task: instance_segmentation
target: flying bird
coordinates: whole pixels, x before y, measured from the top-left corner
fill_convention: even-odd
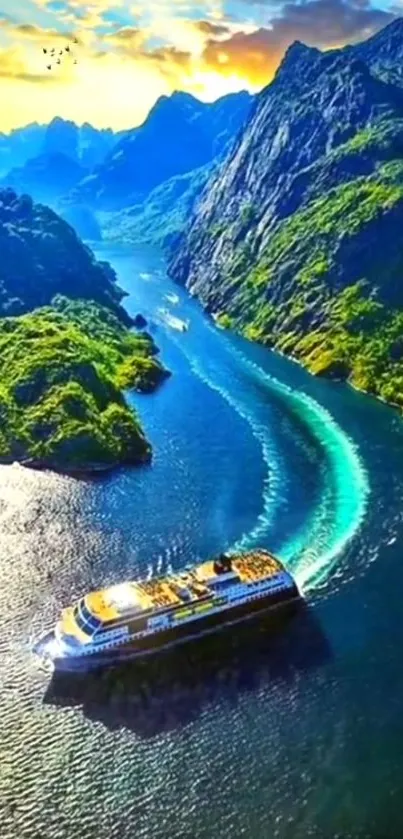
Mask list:
[[[47,53],[47,49],[45,48],[43,48],[43,53],[46,54]]]
[[[61,62],[59,58],[56,63],[59,65],[61,64]]]
[[[71,47],[67,46],[65,47],[65,51],[69,53],[70,52],[70,48]]]
[[[75,43],[73,44],[78,44],[78,39],[76,38],[74,38],[73,42]]]
[[[47,65],[47,69],[50,70],[51,70],[51,65]]]

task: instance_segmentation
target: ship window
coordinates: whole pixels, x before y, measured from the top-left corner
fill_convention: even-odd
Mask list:
[[[73,613],[78,626],[83,632],[92,633],[101,625],[101,621],[92,614],[85,605],[85,601],[81,600],[78,605],[74,608]]]
[[[80,613],[83,619],[93,631],[100,626],[101,620],[95,617],[89,610],[86,606],[84,599],[79,602]]]
[[[76,606],[73,611],[73,614],[75,619],[78,626],[82,631],[86,632],[88,628],[86,623],[83,619],[79,610],[78,606]]]

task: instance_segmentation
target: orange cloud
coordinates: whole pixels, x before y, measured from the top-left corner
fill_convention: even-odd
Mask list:
[[[224,41],[220,40],[209,39],[203,54],[204,65],[210,70],[225,75],[236,75],[246,80],[255,87],[266,84],[273,75],[284,52],[285,45],[273,42],[267,30],[261,28],[250,34],[240,32],[236,33]]]
[[[132,9],[133,24],[114,28],[105,12],[124,3],[127,10],[127,0],[65,0],[66,12],[55,16],[54,25],[77,31],[80,42],[78,65],[64,64],[53,73],[47,71],[41,47],[56,41],[70,39],[73,33],[41,28],[29,22],[22,24],[0,17],[0,31],[10,42],[10,49],[0,53],[0,78],[10,80],[10,84],[2,83],[2,128],[8,128],[37,119],[46,121],[56,114],[81,122],[87,119],[100,126],[111,125],[117,128],[127,128],[140,122],[159,96],[175,89],[186,90],[208,100],[245,87],[256,90],[271,80],[288,46],[295,40],[325,49],[366,38],[389,21],[394,15],[371,6],[368,0],[293,0],[282,5],[273,0],[271,10],[275,16],[269,26],[257,28],[250,21],[239,25],[222,14],[220,0],[204,0],[204,18],[193,20],[189,10],[192,0],[139,0]],[[46,8],[48,14],[54,0],[34,0],[36,6]],[[147,21],[143,28],[135,25],[134,10]],[[252,20],[254,0],[244,0],[244,9],[250,8]],[[24,82],[39,82],[32,97],[32,88]]]
[[[303,4],[291,2],[285,4],[280,14],[273,20],[271,28],[262,27],[252,32],[236,32],[226,39],[213,37],[208,37],[203,54],[203,60],[208,70],[229,76],[236,74],[255,87],[263,86],[271,80],[288,46],[296,40],[324,49],[341,46],[346,43],[366,38],[385,25],[395,16],[390,13],[371,7],[368,0],[312,0]]]

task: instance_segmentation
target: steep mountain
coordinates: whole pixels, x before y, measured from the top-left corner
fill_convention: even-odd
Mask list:
[[[74,122],[65,120],[59,117],[55,117],[45,128],[42,149],[43,153],[47,155],[60,154],[67,156],[78,162],[79,158],[79,136],[80,130]]]
[[[53,297],[58,294],[74,298],[89,299],[109,307],[127,324],[131,321],[120,304],[124,294],[116,284],[116,275],[107,263],[97,262],[93,254],[80,240],[72,228],[48,207],[34,203],[28,195],[18,197],[12,189],[0,190],[0,316],[19,314],[50,303]]]
[[[220,321],[302,360],[313,372],[348,377],[357,386],[403,404],[403,344],[399,345],[403,318],[403,241],[401,237],[403,218],[403,92],[400,87],[377,78],[351,48],[325,54],[296,42],[288,51],[272,83],[258,96],[250,120],[232,150],[205,189],[190,224],[171,257],[170,274],[190,289]],[[385,29],[384,36],[389,43],[394,32],[401,32],[400,20]],[[383,44],[382,32],[377,41],[380,51]]]
[[[124,136],[126,132],[119,132],[115,134],[111,129],[97,129],[88,123],[84,123],[79,130],[79,160],[82,166],[91,169],[100,163],[115,144]]]
[[[37,467],[48,467],[66,471],[90,471],[119,464],[144,462],[150,458],[151,449],[136,415],[126,403],[123,391],[130,388],[144,392],[153,391],[168,373],[156,358],[157,349],[146,333],[132,333],[127,327],[133,322],[119,304],[123,294],[116,284],[116,278],[110,266],[96,261],[91,251],[82,244],[72,229],[47,207],[34,205],[27,195],[19,198],[10,190],[0,190],[0,416],[0,459],[3,463],[18,460]]]
[[[81,176],[88,170],[101,162],[116,142],[124,136],[125,132],[114,133],[111,129],[96,129],[88,123],[78,126],[70,121],[56,117],[47,125],[34,124],[11,131],[8,135],[0,133],[0,177],[3,177],[16,168],[24,167],[27,162],[42,156],[64,155],[72,159],[82,167]]]
[[[42,147],[43,154],[51,154],[60,153],[72,158],[88,169],[92,169],[96,165],[101,162],[119,138],[111,129],[97,129],[88,123],[78,126],[73,122],[64,120],[56,116],[46,127]]]
[[[210,162],[216,155],[224,152],[244,121],[252,99],[245,91],[222,98],[211,104],[202,103],[189,94],[175,93],[169,97],[163,96],[155,104],[143,125],[128,132],[106,157],[103,163],[92,172],[73,192],[72,199],[82,203],[94,203],[102,209],[118,209],[139,203],[157,186],[175,176],[187,173]]]
[[[60,152],[49,151],[35,158],[28,160],[23,166],[14,168],[4,177],[0,181],[0,185],[13,188],[19,193],[29,193],[36,201],[53,202],[69,190],[81,180],[87,171],[74,157]]]

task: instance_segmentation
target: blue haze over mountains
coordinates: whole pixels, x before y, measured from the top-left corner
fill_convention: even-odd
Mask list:
[[[289,48],[274,81],[255,97],[244,91],[223,97],[212,104],[202,103],[190,94],[177,92],[156,101],[143,125],[124,132],[97,129],[88,124],[80,126],[57,117],[48,125],[31,125],[0,136],[0,184],[49,204],[71,223],[84,238],[100,239],[102,226],[120,236],[122,231],[132,231],[134,239],[149,227],[156,227],[158,236],[164,219],[174,242],[209,183],[207,205],[214,205],[219,188],[229,197],[227,186],[234,170],[235,152],[230,156],[233,143],[253,151],[253,156],[237,165],[237,200],[249,179],[255,183],[257,202],[272,202],[272,183],[276,180],[276,197],[282,205],[295,201],[302,180],[293,185],[293,197],[284,190],[284,181],[296,167],[294,157],[305,151],[312,163],[343,140],[343,131],[352,135],[362,121],[359,115],[361,98],[365,97],[367,103],[379,96],[389,100],[379,108],[401,107],[399,89],[403,84],[403,22],[398,19],[365,43],[327,53],[296,43]],[[327,128],[320,139],[313,123],[309,98],[320,100],[324,95],[326,79],[338,88],[338,95],[348,97],[352,105],[348,117],[351,125],[341,128],[340,119],[345,117],[343,110],[333,106],[328,113]],[[273,119],[288,134],[287,153],[277,156],[271,141]],[[352,67],[350,90],[343,95],[344,74],[349,72]],[[292,113],[288,100],[290,96],[296,103],[301,95],[306,97]],[[277,89],[275,113],[265,106]],[[334,55],[340,56],[338,83],[334,73]],[[353,163],[360,169],[370,165],[364,158]],[[364,120],[371,122],[371,105]],[[305,124],[304,140],[301,134],[302,118]],[[359,73],[358,62],[366,64]],[[320,62],[323,72],[316,72]]]
[[[73,123],[57,117],[47,126],[31,125],[0,137],[0,171],[2,175],[1,185],[13,187],[18,193],[27,192],[36,200],[44,201],[56,207],[73,223],[77,221],[77,207],[81,221],[90,219],[89,207],[108,210],[119,209],[144,200],[153,189],[173,177],[185,174],[223,156],[246,118],[252,99],[251,95],[243,91],[222,98],[211,104],[205,104],[188,94],[178,92],[160,98],[155,104],[143,125],[124,132],[114,133],[110,130],[99,130],[88,124],[79,127]],[[88,230],[79,229],[83,236],[88,236]],[[96,223],[92,218],[93,232]],[[58,199],[64,199],[59,206]]]

